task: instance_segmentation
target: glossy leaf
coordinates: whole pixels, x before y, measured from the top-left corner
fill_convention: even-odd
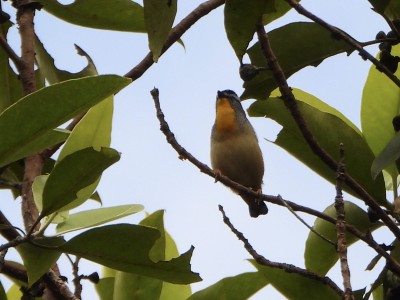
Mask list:
[[[176,15],[177,9],[177,0],[143,0],[144,8],[144,18],[147,34],[148,32],[149,47],[152,53],[154,62],[157,62],[161,54],[163,46],[170,32]]]
[[[287,299],[296,299],[319,300],[323,299],[326,300],[336,300],[340,298],[339,295],[326,285],[320,281],[304,277],[296,273],[286,272],[285,270],[263,266],[251,260],[251,262],[270,284]]]
[[[49,83],[53,84],[72,79],[81,78],[87,76],[97,75],[97,71],[95,66],[92,60],[88,54],[79,47],[80,46],[75,45],[78,55],[85,57],[87,60],[87,66],[79,72],[73,73],[63,70],[59,70],[55,65],[55,61],[51,56],[46,50],[41,42],[37,36],[35,36],[35,56],[36,62],[41,71],[46,78]]]
[[[42,248],[30,243],[24,243],[17,246],[16,248],[18,252],[21,256],[28,274],[28,280],[29,286],[35,282],[50,269],[53,265],[58,259],[62,252]],[[49,246],[58,246],[64,242],[63,238],[54,237],[50,238],[35,239],[35,243],[44,245]]]
[[[195,293],[187,299],[190,300],[215,299],[248,299],[257,292],[265,286],[269,282],[261,272],[248,272],[231,277],[227,277],[208,287]]]
[[[317,66],[325,59],[331,56],[341,53],[351,51],[350,46],[340,40],[334,39],[330,33],[316,23],[302,22],[298,22],[288,24],[282,27],[272,30],[268,35],[273,50],[281,67],[287,78],[303,68],[309,66]],[[266,70],[261,72],[253,79],[244,83],[245,90],[241,97],[243,99],[254,98],[260,100],[266,99],[269,95],[277,86],[276,82],[271,71]],[[266,61],[258,42],[247,51],[253,65],[259,67],[267,67]]]
[[[113,75],[101,75],[103,76],[87,77],[68,81],[41,89],[21,99],[0,114],[0,139],[2,142],[0,145],[0,165],[4,165],[8,163],[15,152],[20,150],[44,135],[50,130],[64,123],[78,114],[85,111],[108,96],[113,94],[132,82],[128,79]]]
[[[91,148],[86,148],[73,153],[66,157],[58,163],[50,174],[43,189],[42,210],[41,215],[45,216],[57,211],[64,207],[76,198],[76,194],[83,188],[93,183],[100,175],[104,170],[114,163],[119,160],[120,156],[116,150],[108,148],[102,148],[99,152]]]
[[[118,219],[122,218],[141,211],[145,208],[141,205],[122,205],[120,206],[108,207],[79,212],[74,214],[69,215],[68,219],[65,222],[58,224],[56,230],[57,234],[63,234],[67,232],[73,231],[96,226]]]
[[[304,257],[305,257],[305,265],[307,269],[324,277],[328,271],[334,266],[338,259],[338,256],[335,247],[323,240],[312,232],[310,232],[307,239]],[[345,201],[346,222],[355,225],[361,232],[371,232],[383,225],[379,222],[371,223],[366,212],[352,202]],[[337,239],[335,225],[319,218],[315,222],[313,228],[320,234],[335,243]],[[324,210],[324,213],[336,219],[336,211],[333,204],[331,205]],[[351,234],[346,234],[346,241],[348,247],[359,240],[358,238]]]
[[[377,70],[375,66],[371,66],[363,91],[361,107],[361,125],[363,134],[368,144],[373,152],[376,156],[385,148],[395,135],[395,132],[392,123],[393,118],[400,115],[400,97],[399,88],[381,72]],[[385,169],[390,173],[392,177],[396,177],[398,173],[395,167],[392,167]],[[395,45],[392,49],[392,55],[400,55],[400,47]],[[398,77],[400,73],[399,71],[395,73]]]
[[[113,0],[112,5],[111,6],[109,0],[75,0],[73,3],[65,5],[61,4],[57,1],[51,0],[40,0],[41,4],[43,4],[43,9],[57,17],[67,22],[77,25],[93,28],[110,30],[136,32],[145,32],[143,7],[136,3],[130,0]]]
[[[188,284],[202,280],[197,273],[193,273],[190,269],[190,261],[193,251],[193,247],[188,251],[177,258],[167,261],[152,262],[149,257],[149,252],[160,235],[159,231],[153,228],[138,225],[118,224],[91,229],[73,238],[63,245],[60,250],[79,256],[117,270],[138,274],[180,284]]]
[[[275,12],[274,1],[265,0],[255,1],[231,0],[227,0],[225,4],[224,15],[225,28],[228,39],[240,61],[245,53],[248,46],[253,37],[256,30],[256,24],[260,19],[264,12]]]
[[[370,175],[370,169],[374,156],[359,131],[354,129],[354,125],[350,126],[348,120],[342,120],[339,113],[332,114],[333,108],[327,109],[322,107],[328,106],[320,101],[316,105],[314,98],[314,102],[310,101],[305,97],[305,102],[298,98],[298,106],[309,128],[320,146],[328,152],[334,159],[338,160],[339,156],[339,144],[343,142],[346,153],[345,161],[346,165],[346,173],[353,177],[362,187],[382,205],[389,207],[389,205],[386,201],[386,194],[383,176],[379,175],[374,182]],[[270,98],[266,101],[258,101],[252,104],[249,109],[249,115],[271,118],[283,126],[283,127],[274,143],[281,147],[305,164],[315,172],[334,184],[336,179],[335,171],[326,166],[312,151],[304,139],[293,119],[291,115],[284,105],[282,100],[278,98]],[[357,197],[353,190],[352,190],[345,185],[343,190]],[[319,106],[322,110],[318,109]]]

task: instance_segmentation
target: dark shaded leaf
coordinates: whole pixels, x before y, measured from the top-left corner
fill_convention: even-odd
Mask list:
[[[302,22],[295,23],[291,23],[282,27],[275,29],[268,33],[271,45],[279,63],[287,78],[303,68],[309,66],[318,66],[324,59],[337,54],[350,51],[352,47],[340,40],[335,39],[323,28],[316,23]],[[243,99],[254,98],[260,100],[266,99],[269,95],[277,86],[276,82],[271,71],[267,70],[262,72],[253,79],[244,83],[245,90],[241,97]],[[266,67],[267,64],[258,42],[247,51],[250,58],[252,65],[259,67]]]
[[[65,5],[53,0],[43,0],[39,1],[43,4],[43,9],[57,17],[67,22],[86,27],[110,30],[136,32],[145,32],[144,16],[143,11],[143,7],[136,3],[130,0],[113,0],[112,5],[110,5],[110,0],[75,0],[73,3]]]
[[[143,0],[144,8],[144,19],[148,35],[149,43],[149,47],[152,53],[154,62],[157,62],[161,54],[163,46],[170,32],[176,15],[177,7],[177,0]]]
[[[248,272],[231,277],[227,277],[208,287],[195,293],[187,299],[190,300],[215,299],[232,299],[230,300],[248,299],[249,298],[265,286],[269,282],[261,272]]]
[[[10,159],[16,151],[20,151],[24,147],[45,134],[50,130],[60,125],[99,102],[108,96],[113,94],[129,84],[132,80],[113,75],[103,75],[101,76],[87,77],[68,81],[50,86],[39,90],[21,99],[0,114],[0,139],[2,142],[0,145],[0,166],[10,163]]]
[[[94,182],[101,174],[108,167],[119,160],[120,156],[116,150],[109,148],[102,148],[99,152],[91,148],[85,148],[67,156],[56,165],[50,174],[43,189],[42,208],[41,216],[45,216],[57,211],[64,207],[76,198],[76,194],[82,189]]]
[[[274,1],[265,0],[253,1],[231,0],[227,0],[225,4],[224,15],[225,28],[228,39],[240,61],[245,53],[249,44],[253,37],[256,30],[256,24],[260,19],[264,12],[275,12]]]
[[[197,273],[193,273],[190,269],[190,261],[193,251],[193,247],[187,252],[176,258],[169,261],[163,261],[153,262],[149,257],[149,252],[160,235],[159,231],[153,228],[138,225],[118,224],[91,229],[73,238],[62,246],[60,250],[73,254],[114,269],[155,278],[173,283],[184,284],[188,284],[202,280]]]

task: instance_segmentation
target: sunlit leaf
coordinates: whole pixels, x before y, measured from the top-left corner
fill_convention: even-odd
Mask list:
[[[57,211],[64,207],[76,198],[76,193],[96,180],[104,170],[114,163],[119,160],[120,156],[116,150],[109,148],[102,148],[99,152],[91,148],[86,148],[73,153],[66,157],[58,163],[50,174],[43,189],[42,210],[41,215],[45,216]]]
[[[112,123],[113,111],[113,96],[111,96],[90,109],[74,128],[70,136],[66,142],[60,153],[57,161],[59,161],[68,155],[87,147],[92,147],[97,150],[99,150],[103,147],[109,147],[111,142]],[[77,198],[63,209],[68,210],[80,205],[88,199],[89,199],[97,187],[100,180],[100,176],[94,183],[77,192]]]
[[[75,0],[73,3],[65,5],[53,0],[40,0],[41,4],[43,4],[43,9],[57,17],[67,22],[77,25],[94,28],[110,30],[136,32],[145,32],[143,7],[137,3],[130,0],[113,0],[111,6],[109,0]]]
[[[300,22],[291,23],[271,31],[268,35],[273,50],[281,67],[287,78],[303,68],[309,66],[317,66],[325,59],[331,56],[341,53],[351,51],[351,47],[341,40],[334,39],[329,32],[316,23]],[[244,83],[245,90],[241,97],[243,99],[254,98],[260,100],[266,99],[271,92],[278,86],[270,70],[266,70],[261,72],[253,79]],[[266,61],[258,42],[247,51],[250,58],[252,65],[259,67],[267,67]]]
[[[73,238],[63,245],[60,249],[68,253],[79,256],[117,270],[138,274],[180,284],[186,284],[202,280],[197,273],[193,273],[190,269],[190,261],[193,251],[193,247],[187,252],[176,258],[169,261],[160,261],[156,263],[149,259],[149,253],[156,240],[160,237],[159,230],[152,228],[138,225],[118,224],[91,229]]]
[[[377,70],[375,66],[371,66],[363,91],[361,107],[361,125],[363,134],[368,144],[375,155],[377,155],[382,152],[395,135],[395,132],[392,123],[393,118],[400,115],[400,92],[399,87],[390,80],[381,72]],[[386,169],[392,177],[396,177],[398,173],[396,168],[392,166]],[[393,46],[391,53],[393,55],[400,55],[400,46]],[[396,73],[398,77],[400,72],[398,71]]]
[[[87,77],[79,79],[67,81],[41,89],[21,99],[0,114],[0,139],[2,142],[0,145],[0,165],[4,165],[10,162],[10,158],[17,151],[44,135],[49,131],[62,124],[78,114],[85,111],[97,103],[121,89],[131,82],[129,79],[113,75],[103,75],[101,76]]]
[[[305,255],[305,264],[307,269],[324,277],[328,271],[334,266],[338,259],[338,255],[336,251],[335,246],[330,244],[323,240],[312,232],[310,232],[306,242]],[[383,225],[379,222],[371,223],[366,212],[351,202],[345,201],[346,222],[355,225],[361,232],[371,232]],[[324,220],[317,218],[313,227],[317,232],[334,243],[337,241],[335,225]],[[347,233],[346,236],[346,243],[348,247],[360,239],[351,234]],[[324,210],[324,214],[336,218],[336,211],[333,204]]]
[[[285,1],[283,1],[275,0],[275,10],[263,14],[262,19],[263,24],[266,25],[279,18],[286,14],[292,7]],[[297,1],[300,2],[300,1],[301,0]]]
[[[163,46],[171,30],[175,17],[177,9],[177,0],[172,0],[168,1],[164,0],[143,0],[144,8],[144,14],[146,29],[148,33],[149,47],[153,55],[153,61],[157,62],[159,57],[161,54]]]
[[[63,234],[67,232],[100,225],[141,211],[143,210],[143,205],[122,205],[120,206],[108,207],[79,212],[74,214],[69,215],[69,218],[65,222],[58,224],[56,230],[58,234]]]

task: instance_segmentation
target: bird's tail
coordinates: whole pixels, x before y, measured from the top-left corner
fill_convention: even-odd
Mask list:
[[[241,196],[246,203],[248,204],[249,208],[249,212],[251,217],[256,218],[261,215],[265,215],[268,213],[268,209],[264,201],[259,200],[256,198],[249,196],[245,195],[241,195]]]

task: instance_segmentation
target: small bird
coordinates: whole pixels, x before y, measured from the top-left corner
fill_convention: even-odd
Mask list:
[[[220,173],[228,177],[232,180],[252,189],[257,192],[261,192],[262,179],[264,174],[264,165],[263,158],[254,129],[248,120],[236,93],[230,90],[225,90],[217,92],[216,107],[216,118],[212,129],[211,138],[211,164],[215,172]],[[255,218],[268,213],[268,209],[265,203],[249,195],[243,194],[242,197],[249,207],[250,216]]]

